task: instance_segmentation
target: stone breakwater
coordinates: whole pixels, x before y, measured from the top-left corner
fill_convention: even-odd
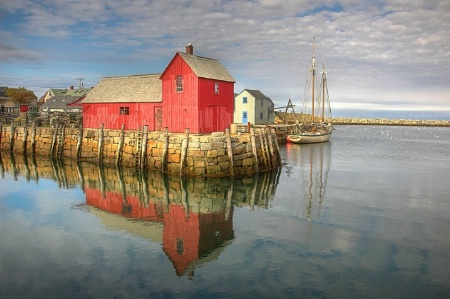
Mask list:
[[[281,157],[275,132],[269,128],[255,129],[251,128],[249,133],[230,134],[229,130],[207,134],[190,134],[188,129],[183,133],[170,133],[166,131],[147,131],[145,126],[141,131],[121,130],[77,128],[55,127],[11,127],[0,127],[0,150],[25,154],[50,156],[57,158],[66,157],[98,164],[112,165],[142,169],[160,170],[165,173],[171,173],[192,176],[218,177],[247,175],[271,170],[277,168],[281,165]]]
[[[425,126],[446,127],[450,127],[450,120],[418,120],[400,119],[370,118],[333,118],[332,123],[337,125],[341,124],[346,125],[344,124],[367,125],[387,125],[408,126]]]

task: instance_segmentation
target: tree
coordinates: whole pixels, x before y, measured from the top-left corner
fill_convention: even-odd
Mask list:
[[[10,100],[11,99],[14,102],[19,105],[25,105],[29,104],[34,100],[38,99],[37,98],[33,91],[26,89],[28,88],[22,87],[18,87],[20,88],[9,88],[6,90],[6,94]]]

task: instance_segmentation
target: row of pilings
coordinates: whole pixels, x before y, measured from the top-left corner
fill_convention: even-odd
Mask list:
[[[273,170],[281,165],[280,151],[274,129],[269,127],[257,128],[252,127],[248,133],[237,132],[231,133],[229,129],[224,132],[216,132],[208,134],[190,134],[189,129],[182,133],[170,133],[166,127],[163,131],[149,131],[146,125],[137,130],[125,130],[125,125],[119,130],[105,129],[102,123],[101,128],[66,127],[62,125],[51,127],[28,127],[0,126],[0,150],[21,153],[28,155],[45,155],[57,158],[66,157],[98,164],[112,165],[135,168],[140,170],[147,169],[159,170],[168,173],[175,173],[183,175],[221,177],[246,175]]]

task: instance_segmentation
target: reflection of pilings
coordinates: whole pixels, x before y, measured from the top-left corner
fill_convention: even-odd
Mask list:
[[[186,184],[185,178],[181,178],[181,200],[185,210],[185,214],[186,218],[188,218],[190,217],[189,212],[189,206],[187,198],[188,197],[188,193],[186,189]]]
[[[229,179],[229,184],[228,188],[227,197],[226,207],[225,214],[225,220],[227,220],[230,218],[232,202],[233,193],[234,181],[232,178],[230,181]]]
[[[33,174],[36,182],[38,182],[39,178],[39,174],[36,160],[36,156],[34,155],[31,156],[33,168]]]
[[[62,188],[66,188],[70,184],[77,184],[87,196],[96,196],[96,200],[102,202],[102,198],[106,198],[111,195],[119,201],[126,198],[130,207],[136,204],[146,208],[156,209],[158,217],[164,218],[164,214],[170,213],[169,205],[173,203],[184,207],[185,217],[192,217],[192,213],[202,212],[201,213],[222,211],[226,217],[232,217],[233,205],[248,206],[253,210],[257,208],[268,208],[275,192],[277,176],[281,170],[279,169],[254,175],[250,177],[220,178],[196,178],[175,176],[149,170],[142,172],[129,168],[112,168],[85,162],[71,163],[69,159],[65,160],[59,160],[48,157],[37,157],[37,163],[33,160],[34,156],[19,156],[29,159],[25,165],[17,156],[9,158],[8,153],[2,153],[2,160],[0,164],[0,172],[11,172],[11,174],[36,178],[40,177],[53,179]],[[125,207],[124,212],[131,211]]]
[[[138,194],[141,205],[145,207],[148,207],[149,198],[148,194],[148,190],[147,179],[148,179],[147,172],[142,170],[143,171],[138,171],[137,174]]]
[[[15,158],[13,152],[10,152],[11,168],[12,166],[13,176],[14,180],[17,181],[17,171],[16,167]]]
[[[262,177],[261,182],[261,186],[259,187],[260,191],[260,200],[263,201],[258,204],[263,206],[268,207],[268,190],[270,175],[270,173],[265,173]]]
[[[148,173],[147,171],[143,171],[141,176],[142,190],[143,194],[144,206],[147,208],[149,205],[150,197],[149,199],[148,186]]]
[[[54,178],[57,182],[58,183],[58,187],[61,188],[61,182],[59,178],[57,167],[54,159],[51,157],[50,159],[52,167]]]
[[[270,172],[269,175],[270,176],[268,186],[268,190],[267,192],[270,197],[267,199],[272,200],[276,192],[276,186],[278,186],[281,171],[279,168],[275,170]]]
[[[5,177],[4,172],[5,172],[3,163],[1,155],[0,156],[0,172],[1,178],[4,178]]]
[[[64,163],[60,160],[55,160],[54,158],[50,158],[51,162],[55,179],[58,183],[59,188],[68,188],[67,178],[66,175],[64,167]]]
[[[124,206],[126,203],[126,198],[127,194],[124,180],[123,171],[121,167],[116,167],[117,179],[118,177],[119,184],[121,191],[122,199],[124,203]]]
[[[77,161],[76,165],[77,165],[78,180],[80,185],[80,189],[84,192],[85,192],[85,181],[82,166],[80,161]]]
[[[25,171],[25,175],[27,182],[29,182],[31,177],[30,173],[30,169],[28,164],[28,160],[26,156],[24,156],[24,163]]]
[[[105,181],[104,169],[103,168],[101,165],[98,165],[99,178],[100,188],[102,196],[102,198],[106,198]]]
[[[169,211],[169,203],[170,205],[169,194],[168,177],[166,174],[163,174],[162,177],[163,182],[164,204],[165,212],[168,213]]]
[[[254,210],[254,208],[256,196],[257,191],[258,187],[258,179],[256,175],[252,177],[252,186],[250,202],[250,210]]]

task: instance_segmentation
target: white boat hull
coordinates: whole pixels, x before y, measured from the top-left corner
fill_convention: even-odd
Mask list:
[[[294,134],[288,135],[286,139],[287,139],[288,142],[301,144],[316,143],[326,142],[330,139],[332,132],[330,131],[331,132],[313,134],[315,133],[306,133]]]

